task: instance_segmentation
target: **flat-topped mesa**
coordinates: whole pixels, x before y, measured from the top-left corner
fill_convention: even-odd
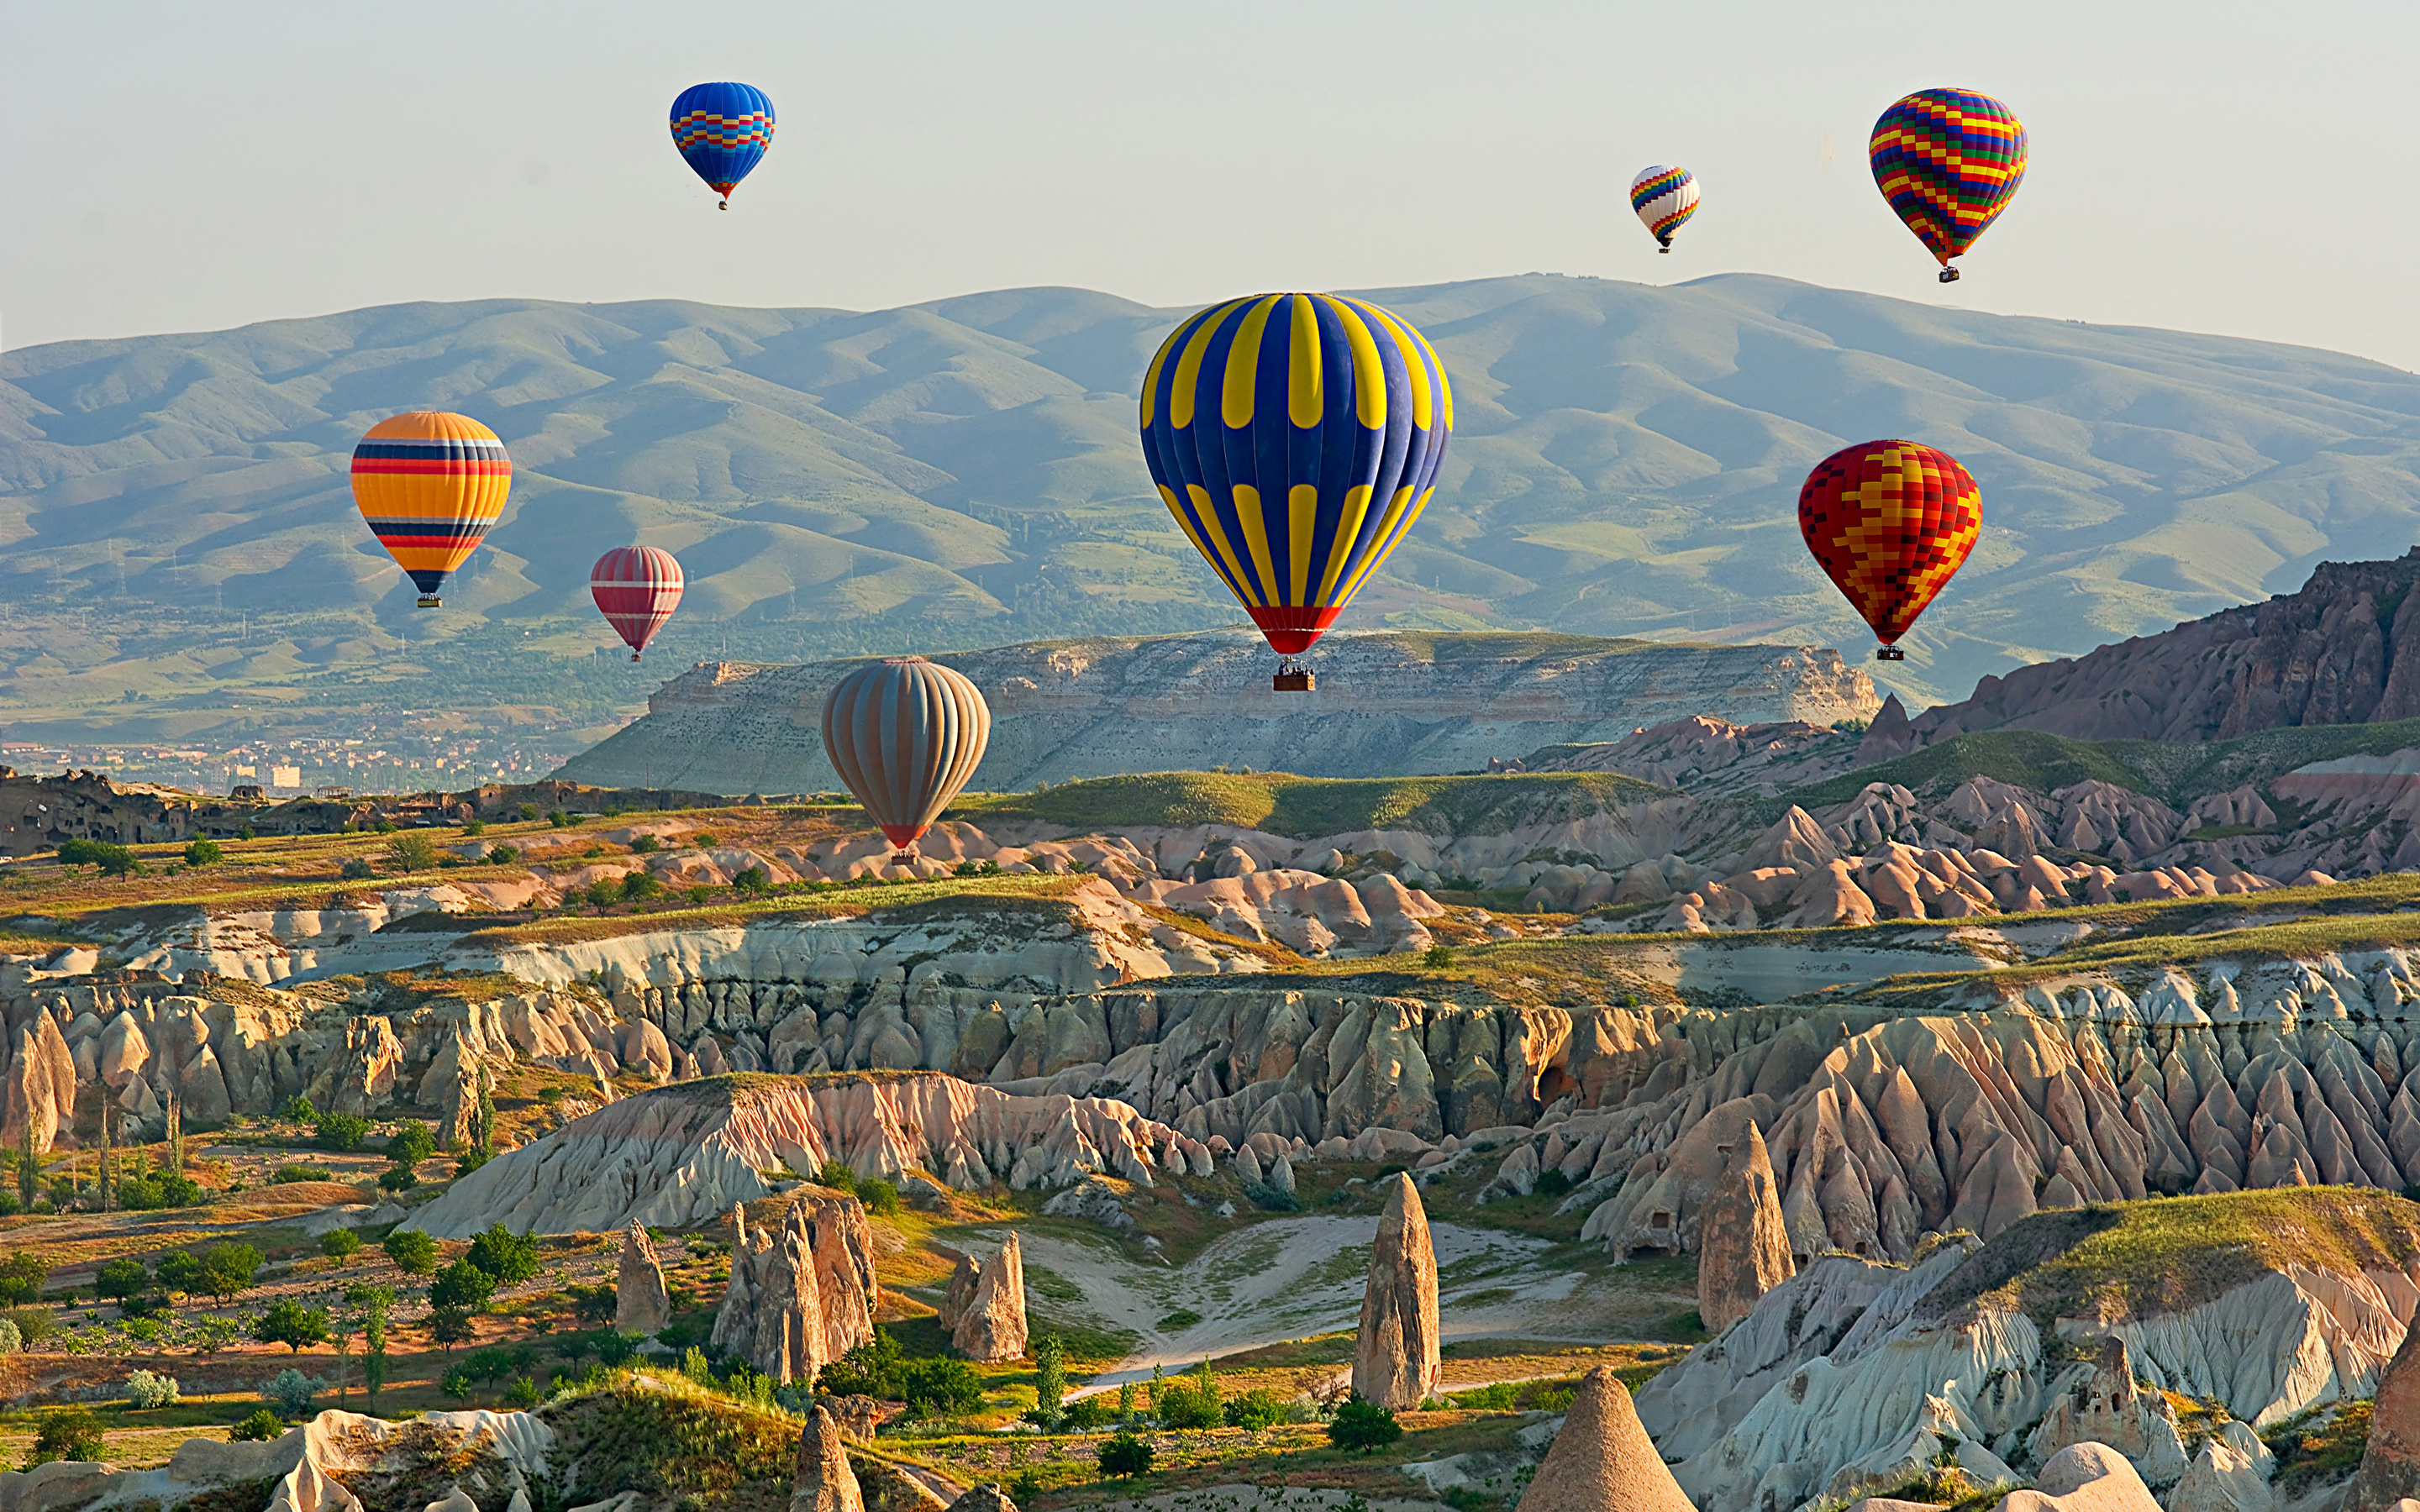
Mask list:
[[[633,1223],[626,1233],[620,1257],[615,1290],[615,1330],[625,1335],[651,1335],[667,1325],[670,1318],[670,1299],[658,1255],[644,1225]]]
[[[1822,726],[1871,716],[1880,702],[1871,680],[1829,648],[1764,645],[1689,646],[1544,634],[1335,633],[1316,649],[1321,681],[1316,708],[1270,702],[1264,644],[1253,634],[1212,630],[1177,636],[1034,642],[934,656],[982,687],[995,720],[982,781],[999,791],[1120,773],[1204,769],[1219,762],[1326,777],[1466,772],[1551,744],[1620,740],[1637,728],[1701,713],[1745,721],[1800,720]],[[785,666],[711,662],[676,676],[649,698],[649,714],[565,765],[560,776],[612,785],[669,770],[689,785],[732,794],[827,791],[840,785],[812,728],[796,722],[794,710],[818,707],[855,660]]]
[[[1365,1400],[1398,1411],[1416,1408],[1435,1393],[1441,1380],[1436,1260],[1423,1205],[1409,1174],[1399,1173],[1394,1179],[1374,1241],[1352,1366],[1352,1390]]]
[[[1029,1333],[1019,1237],[1012,1230],[991,1259],[978,1261],[971,1256],[962,1256],[940,1314],[943,1326],[950,1329],[953,1347],[977,1363],[994,1363],[1019,1357],[1027,1351]]]
[[[812,1382],[819,1370],[857,1345],[873,1341],[872,1304],[876,1292],[871,1229],[861,1203],[852,1195],[811,1192],[796,1197],[774,1227],[749,1228],[742,1210],[735,1209],[732,1263],[725,1297],[717,1314],[711,1340],[716,1348],[737,1355],[778,1382]]]

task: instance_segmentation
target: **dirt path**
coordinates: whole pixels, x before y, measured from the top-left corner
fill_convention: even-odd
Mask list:
[[[1086,1391],[1149,1377],[1155,1365],[1171,1372],[1197,1360],[1357,1325],[1375,1219],[1307,1215],[1262,1222],[1215,1242],[1182,1269],[1135,1264],[1109,1248],[1041,1234],[1024,1237],[1027,1264],[1046,1268],[1079,1294],[1075,1299],[1044,1297],[1058,1311],[1081,1313],[1140,1335],[1142,1342],[1117,1368],[1092,1379]],[[1436,1222],[1431,1229],[1440,1269],[1440,1306],[1445,1338],[1512,1336],[1597,1343],[1629,1335],[1617,1323],[1621,1301],[1602,1279],[1581,1271],[1544,1271],[1537,1262],[1547,1243],[1522,1236]]]

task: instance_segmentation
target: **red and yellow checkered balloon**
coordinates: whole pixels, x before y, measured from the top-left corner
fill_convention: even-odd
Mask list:
[[[1802,487],[1798,510],[1802,534],[1818,563],[1886,646],[1903,635],[1968,557],[1980,532],[1979,492],[1974,479],[1956,459],[1935,449],[1905,440],[1883,440],[1847,447],[1818,463]]]

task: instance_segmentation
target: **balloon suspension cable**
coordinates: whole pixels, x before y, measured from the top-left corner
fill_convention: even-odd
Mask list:
[[[1961,276],[1961,270],[1953,267],[1945,265],[1941,270],[1938,276],[1940,283],[1948,284],[1958,281]]]
[[[1878,661],[1905,661],[1905,652],[1895,646],[1885,645],[1877,648],[1874,658]]]

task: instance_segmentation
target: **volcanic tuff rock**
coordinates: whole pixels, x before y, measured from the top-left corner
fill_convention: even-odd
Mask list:
[[[1640,1424],[1629,1393],[1609,1366],[1599,1365],[1584,1377],[1547,1453],[1518,1504],[1517,1512],[1695,1512],[1690,1501],[1676,1482]]]
[[[790,1512],[864,1512],[864,1504],[856,1476],[850,1466],[840,1431],[828,1411],[819,1404],[810,1409],[798,1451]]]
[[[1029,1340],[1020,1239],[1013,1230],[990,1258],[979,1261],[970,1256],[962,1257],[953,1280],[941,1320],[950,1331],[952,1346],[977,1363],[994,1363],[1024,1355]]]
[[[1699,1236],[1699,1290],[1700,1318],[1707,1332],[1717,1334],[1748,1314],[1760,1297],[1796,1273],[1769,1154],[1757,1125],[1750,1119],[1740,1141],[1729,1150],[1730,1165],[1712,1196]]]
[[[2054,1385],[2052,1405],[2027,1443],[2028,1452],[2036,1461],[2046,1460],[2062,1449],[2083,1443],[2100,1443],[2123,1454],[2148,1485],[2172,1485],[2185,1473],[2188,1462],[2174,1409],[2163,1395],[2139,1391],[2132,1355],[2124,1336],[2113,1335],[2102,1340],[2098,1358],[2089,1373],[2069,1372],[2075,1378],[2063,1392]]]
[[[1203,769],[1219,762],[1326,777],[1482,770],[1488,760],[1556,743],[1617,739],[1641,725],[1693,714],[1823,723],[1869,716],[1880,703],[1869,678],[1826,648],[1683,646],[1539,634],[1343,634],[1328,636],[1314,652],[1319,689],[1286,700],[1272,699],[1266,681],[1270,655],[1257,634],[1208,630],[1186,636],[1040,642],[934,656],[981,687],[995,717],[991,742],[973,785],[993,792],[1125,772]],[[648,715],[566,764],[556,776],[606,785],[640,785],[644,778],[727,794],[828,791],[841,784],[822,751],[814,722],[827,693],[856,662],[779,667],[717,661],[677,676],[650,698]]]
[[[818,1371],[855,1346],[874,1340],[872,1315],[876,1290],[871,1229],[861,1204],[855,1196],[842,1194],[804,1194],[791,1201],[775,1226],[750,1228],[742,1207],[733,1208],[732,1267],[711,1336],[713,1346],[742,1358],[774,1381],[812,1382]]]
[[[1442,1378],[1435,1256],[1423,1205],[1410,1175],[1400,1173],[1394,1177],[1374,1239],[1351,1370],[1352,1390],[1366,1400],[1399,1411],[1414,1409],[1434,1395]]]
[[[2159,1504],[2124,1457],[2106,1445],[2088,1443],[2067,1448],[2043,1466],[2033,1489],[2014,1491],[1999,1503],[1994,1512],[2159,1512]]]
[[[970,1489],[949,1505],[948,1512],[1018,1512],[1015,1503],[1009,1498],[1004,1489],[998,1483],[983,1483]]]
[[[626,1233],[620,1257],[615,1293],[615,1331],[649,1336],[665,1326],[670,1317],[670,1300],[657,1254],[644,1226],[632,1223]]]
[[[2420,547],[2401,558],[2383,562],[2320,563],[2300,591],[2098,649],[2078,658],[2051,660],[1979,680],[1970,699],[1927,710],[1898,739],[1869,742],[1860,760],[1871,761],[1974,731],[2005,728],[2040,730],[2081,739],[2203,741],[2286,726],[2381,722],[2420,717],[2420,600],[2410,592],[2420,576]]]
[[[861,1175],[895,1179],[910,1167],[935,1172],[963,1189],[1002,1180],[1015,1188],[1069,1184],[1098,1169],[1146,1184],[1164,1153],[1185,1149],[1185,1137],[1119,1103],[1058,1096],[1017,1096],[931,1072],[809,1078],[719,1078],[666,1088],[617,1102],[458,1179],[437,1201],[416,1211],[409,1224],[441,1237],[465,1238],[500,1220],[521,1232],[613,1231],[637,1221],[658,1227],[690,1227],[725,1214],[733,1204],[772,1195],[764,1171],[814,1172],[827,1159],[844,1159]]]
[[[2420,1497],[2420,1328],[2411,1329],[2378,1383],[2366,1450],[2342,1505],[2342,1512],[2385,1512],[2401,1498]]]

